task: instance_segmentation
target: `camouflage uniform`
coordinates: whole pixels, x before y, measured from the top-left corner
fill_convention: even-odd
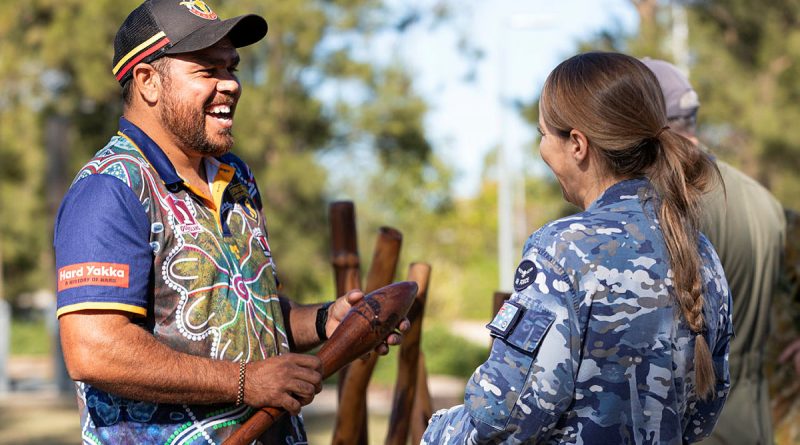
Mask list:
[[[704,334],[712,353],[717,382],[713,398],[702,402],[695,394],[693,363],[694,338],[668,291],[672,274],[665,259],[669,258],[656,217],[654,193],[647,179],[624,180],[610,188],[584,212],[550,223],[532,235],[525,245],[523,259],[515,274],[515,293],[488,327],[495,339],[489,359],[475,371],[467,386],[464,404],[435,413],[423,438],[422,444],[533,443],[609,444],[677,444],[694,442],[710,433],[729,391],[727,356],[732,329],[728,286],[715,251],[703,235],[699,240],[706,305],[704,311],[707,329]]]

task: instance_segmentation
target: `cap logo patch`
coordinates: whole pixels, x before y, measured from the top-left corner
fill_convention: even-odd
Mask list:
[[[536,267],[532,261],[526,259],[520,263],[516,270],[514,281],[514,289],[518,292],[520,292],[531,285],[536,275]]]
[[[189,11],[193,14],[204,19],[210,20],[214,20],[218,18],[217,14],[202,0],[189,0],[185,1],[181,1],[180,5],[186,6]]]

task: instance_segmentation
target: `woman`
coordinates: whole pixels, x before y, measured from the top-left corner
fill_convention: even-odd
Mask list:
[[[488,327],[495,338],[489,359],[476,370],[468,384],[463,405],[435,413],[422,442],[426,444],[506,443],[645,444],[678,444],[696,442],[710,433],[728,392],[727,350],[732,330],[728,286],[715,251],[697,228],[700,197],[719,177],[713,163],[685,139],[668,129],[661,89],[651,71],[634,57],[611,53],[587,53],[563,61],[547,78],[540,100],[540,155],[559,180],[565,199],[585,211],[550,223],[530,236],[514,278],[515,293]]]

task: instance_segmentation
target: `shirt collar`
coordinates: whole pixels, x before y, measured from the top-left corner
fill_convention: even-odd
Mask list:
[[[652,186],[647,178],[643,177],[628,179],[616,183],[604,191],[586,210],[594,209],[608,204],[617,203],[623,200],[630,199],[639,199],[639,192],[642,188],[651,189]]]
[[[138,127],[123,117],[121,116],[119,126],[120,132],[131,139],[138,147],[148,162],[152,165],[168,188],[173,188],[181,185],[184,181],[177,173],[172,163],[160,147],[143,131]]]

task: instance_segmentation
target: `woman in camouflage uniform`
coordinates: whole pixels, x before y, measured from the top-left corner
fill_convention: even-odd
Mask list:
[[[564,61],[548,76],[540,100],[540,154],[560,183],[565,199],[585,211],[544,225],[528,239],[514,279],[515,293],[488,327],[495,339],[489,359],[476,370],[466,388],[465,404],[435,413],[424,437],[424,444],[521,443],[619,444],[680,444],[694,442],[710,434],[729,390],[727,353],[732,332],[729,288],[714,248],[697,229],[701,194],[718,181],[719,175],[709,158],[668,127],[663,99],[657,80],[647,67],[633,57],[611,53],[586,53]]]

